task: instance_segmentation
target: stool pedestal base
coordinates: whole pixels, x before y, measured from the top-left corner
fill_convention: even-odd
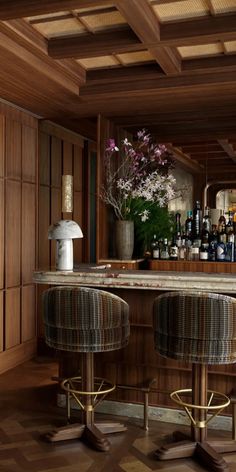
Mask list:
[[[90,424],[84,425],[86,424],[77,423],[59,428],[53,430],[46,434],[45,439],[51,442],[56,442],[74,439],[80,439],[84,440],[97,450],[102,451],[108,451],[110,447],[110,443],[105,435],[108,434],[123,432],[128,429],[121,423],[107,422],[102,422],[89,425]]]
[[[193,457],[210,470],[214,472],[225,472],[229,470],[229,468],[227,464],[220,454],[234,452],[236,451],[236,442],[232,440],[216,440],[200,442],[196,442],[186,439],[187,436],[176,431],[175,437],[181,438],[182,435],[185,439],[169,444],[163,446],[154,453],[158,460],[168,460],[184,458]]]

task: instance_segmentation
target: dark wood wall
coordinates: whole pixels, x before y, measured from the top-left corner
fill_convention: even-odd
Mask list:
[[[36,266],[37,250],[37,173],[38,151],[38,120],[31,116],[5,104],[0,104],[0,217],[1,221],[0,230],[0,360],[0,373],[33,356],[36,351],[36,305],[35,288],[32,282],[32,273]]]
[[[39,199],[38,232],[38,267],[41,269],[55,269],[55,249],[56,241],[48,241],[48,229],[50,225],[62,219],[72,219],[79,224],[84,234],[84,239],[73,239],[74,263],[87,262],[89,259],[89,236],[88,232],[89,222],[89,153],[92,148],[91,144],[77,134],[47,121],[39,123]],[[61,206],[61,183],[63,174],[68,174],[73,175],[73,213],[62,213]],[[41,294],[48,286],[38,286],[38,336],[43,336],[41,309]]]

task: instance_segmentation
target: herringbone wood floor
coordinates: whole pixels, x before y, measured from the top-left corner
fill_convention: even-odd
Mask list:
[[[43,358],[39,358],[28,362],[0,376],[0,472],[144,472],[156,471],[173,472],[182,472],[201,471],[205,470],[190,459],[183,461],[176,461],[161,462],[156,460],[153,453],[157,447],[176,427],[171,425],[154,421],[150,422],[150,429],[148,433],[143,430],[138,420],[124,418],[129,430],[125,433],[110,436],[111,448],[109,452],[105,453],[94,451],[81,441],[75,440],[54,445],[43,441],[43,434],[53,426],[64,422],[64,412],[55,406],[55,384],[49,379],[58,372],[55,363]],[[236,454],[229,454],[224,457],[230,465],[230,472],[236,472]],[[227,433],[221,432],[221,434],[230,437]]]

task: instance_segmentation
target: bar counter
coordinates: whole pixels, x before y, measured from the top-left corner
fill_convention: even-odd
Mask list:
[[[198,290],[207,292],[211,292],[232,294],[236,293],[236,274],[223,274],[180,272],[162,272],[146,270],[126,270],[104,269],[85,267],[82,266],[73,272],[67,271],[35,271],[33,277],[33,281],[38,284],[63,285],[79,285],[95,287],[132,289],[147,290],[158,290],[162,291],[173,290]]]
[[[168,411],[168,421],[175,421],[174,417],[173,404],[169,397],[170,391],[191,387],[191,366],[186,363],[167,359],[158,355],[154,349],[152,318],[153,303],[155,298],[163,292],[175,290],[196,290],[208,292],[223,293],[236,296],[236,274],[220,274],[172,272],[161,272],[150,270],[125,270],[92,268],[81,264],[75,271],[71,272],[43,270],[34,271],[33,281],[39,285],[40,291],[47,289],[47,285],[79,285],[102,288],[116,294],[126,300],[130,307],[130,318],[131,332],[128,346],[121,350],[95,354],[96,375],[109,379],[118,385],[140,386],[146,383],[151,379],[157,379],[152,392],[149,396],[150,403],[158,413],[162,410],[161,417],[162,421]],[[215,366],[209,366],[209,388],[229,395],[234,388],[236,379],[235,364]],[[117,389],[108,398],[114,401],[108,403],[122,405],[121,411],[127,411],[125,405],[136,407],[143,402],[143,393],[137,390],[127,390]],[[60,376],[74,375],[78,366],[70,356],[61,367]],[[179,416],[183,419],[183,413]]]

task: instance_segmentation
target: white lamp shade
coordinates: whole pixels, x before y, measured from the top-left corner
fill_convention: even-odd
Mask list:
[[[82,238],[84,236],[80,227],[75,221],[71,220],[60,220],[54,224],[49,227],[48,232],[48,239],[53,239],[57,240],[68,239]]]

